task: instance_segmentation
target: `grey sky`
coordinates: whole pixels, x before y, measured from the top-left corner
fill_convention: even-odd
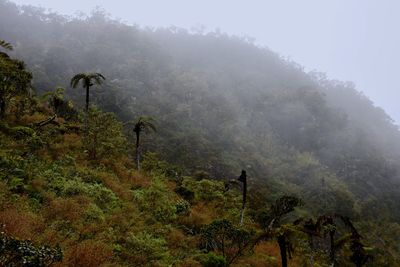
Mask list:
[[[13,0],[19,4],[29,4],[41,6],[63,14],[73,14],[78,10],[88,13],[96,6],[100,6],[107,10],[111,15],[129,23],[136,23],[143,26],[175,26],[189,28],[204,25],[209,31],[218,28],[227,33],[254,37],[257,43],[268,47],[282,55],[291,59],[304,66],[306,70],[315,70],[327,73],[329,78],[351,81],[355,83],[358,90],[362,91],[373,100],[376,105],[383,107],[392,118],[400,123],[400,106],[398,105],[400,69],[398,65],[400,61],[400,1],[396,0],[250,0],[115,0],[87,0],[83,1],[73,0],[64,1],[52,0]]]

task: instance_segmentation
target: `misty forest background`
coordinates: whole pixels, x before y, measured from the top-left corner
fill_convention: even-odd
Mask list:
[[[323,73],[306,73],[300,65],[285,59],[267,48],[257,46],[250,40],[217,32],[196,32],[178,28],[147,28],[127,25],[111,18],[99,8],[90,15],[67,17],[47,12],[37,7],[19,7],[8,1],[0,0],[0,38],[15,46],[8,54],[25,62],[33,77],[32,86],[37,97],[62,86],[66,98],[78,109],[84,107],[85,91],[80,88],[72,89],[69,85],[71,77],[80,72],[95,72],[103,74],[107,79],[103,85],[91,89],[91,102],[104,112],[112,112],[120,122],[127,122],[145,114],[155,119],[157,132],[142,136],[143,172],[134,172],[136,186],[128,179],[120,184],[82,178],[68,178],[72,169],[87,168],[85,176],[110,170],[98,170],[107,160],[121,163],[117,156],[125,154],[127,163],[134,154],[134,136],[129,128],[121,124],[107,134],[127,140],[114,155],[109,147],[98,151],[95,165],[78,153],[66,142],[62,152],[43,155],[43,165],[21,153],[25,165],[17,169],[41,168],[42,185],[64,174],[63,184],[41,186],[24,178],[22,182],[40,187],[41,199],[32,209],[30,197],[18,191],[12,192],[3,162],[0,192],[10,198],[0,198],[0,222],[9,225],[11,208],[43,218],[42,224],[58,230],[62,221],[80,221],[70,226],[89,231],[81,216],[61,218],[51,214],[51,201],[66,201],[88,193],[84,190],[77,194],[62,194],[64,186],[98,185],[111,194],[122,203],[143,206],[139,200],[149,187],[161,194],[160,201],[176,198],[174,186],[202,194],[211,194],[191,201],[193,217],[196,212],[209,215],[198,222],[190,224],[188,219],[160,219],[158,223],[143,222],[136,208],[124,208],[117,217],[107,203],[96,204],[103,215],[102,223],[94,220],[93,225],[121,222],[120,239],[128,230],[138,233],[149,232],[141,238],[164,252],[153,248],[140,252],[149,266],[168,266],[174,257],[186,263],[180,266],[195,266],[196,258],[188,259],[197,253],[190,242],[179,247],[187,233],[177,226],[179,220],[188,230],[210,222],[218,217],[233,218],[240,207],[240,194],[232,196],[239,205],[226,216],[213,201],[212,192],[222,186],[219,182],[237,178],[243,168],[247,171],[249,206],[244,225],[255,227],[256,215],[282,196],[296,196],[303,202],[286,220],[302,217],[316,217],[322,214],[340,214],[351,219],[372,251],[374,262],[369,266],[396,266],[400,260],[400,132],[394,121],[351,83],[327,79]],[[27,226],[29,231],[7,229],[11,234],[51,245],[62,244],[67,266],[91,266],[87,263],[77,263],[77,244],[93,239],[105,244],[101,251],[113,251],[113,256],[103,258],[106,264],[110,258],[122,265],[131,262],[133,256],[116,245],[122,243],[105,234],[107,227],[94,230],[91,235],[67,235],[62,238],[60,233],[36,232]],[[18,150],[8,147],[11,141],[2,135],[2,162]],[[167,223],[184,237],[169,240],[161,230]],[[173,181],[158,181],[159,168],[169,169],[164,176],[174,176]],[[261,266],[250,256],[237,266]],[[137,208],[144,214],[158,207]],[[123,128],[126,138],[113,132]],[[269,258],[269,267],[280,263]],[[47,138],[55,145],[62,140]],[[114,169],[114,177],[125,176]],[[66,112],[57,115],[68,121]],[[343,259],[341,266],[352,266]],[[134,228],[132,221],[140,225]],[[18,201],[26,203],[21,207]]]

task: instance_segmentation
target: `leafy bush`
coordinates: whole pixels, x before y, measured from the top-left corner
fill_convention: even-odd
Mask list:
[[[194,200],[195,195],[194,192],[188,189],[183,186],[178,186],[174,191],[186,200],[190,202]]]
[[[86,183],[76,180],[70,180],[61,179],[54,181],[51,186],[60,196],[69,197],[77,195],[86,195],[93,199],[96,205],[103,210],[111,210],[119,205],[119,200],[115,193],[109,189],[100,184],[92,184]]]
[[[224,198],[223,191],[224,193],[224,186],[223,182],[214,180],[209,180],[205,179],[198,181],[192,179],[188,177],[183,179],[182,186],[187,190],[181,189],[183,194],[187,193],[190,194],[189,190],[195,193],[195,199],[204,201],[208,202],[213,201],[217,201],[222,202]]]
[[[166,242],[163,238],[157,237],[147,233],[141,233],[137,234],[129,233],[124,241],[119,248],[120,252],[120,256],[124,259],[129,260],[135,263],[140,266],[147,264],[151,264],[155,262],[159,261],[168,257],[168,251]]]
[[[174,194],[171,194],[171,191],[166,187],[164,182],[159,178],[155,178],[153,182],[150,187],[145,190],[141,189],[135,190],[133,191],[133,195],[135,202],[139,207],[143,211],[147,211],[151,213],[157,221],[165,223],[174,220],[176,217],[176,209],[175,204],[176,204],[173,200]]]
[[[160,159],[157,153],[149,152],[147,152],[143,157],[142,165],[142,169],[147,172],[150,172],[156,175],[162,175],[170,179],[175,181],[180,182],[181,178],[182,169],[179,167],[171,164],[164,160]]]
[[[202,256],[199,260],[201,263],[203,267],[226,267],[227,265],[226,259],[222,256],[214,254],[213,252],[210,252]]]
[[[90,203],[89,206],[85,212],[85,221],[90,222],[96,223],[100,223],[104,221],[105,219],[103,211],[96,205],[92,203]]]
[[[234,226],[230,221],[224,219],[222,220],[215,220],[210,224],[203,227],[201,231],[201,247],[209,251],[215,251],[225,255],[228,261],[232,261],[243,254],[250,243],[254,235],[254,231],[249,231],[245,229]]]
[[[166,203],[165,205],[157,207],[153,214],[156,220],[160,222],[166,223],[170,222],[175,219],[176,215],[176,210],[174,206],[169,204],[170,203]]]
[[[190,213],[190,203],[184,200],[181,200],[177,202],[175,206],[176,209],[176,213],[179,215],[189,215]]]
[[[107,157],[107,158],[118,155],[126,149],[126,139],[122,131],[122,123],[117,120],[115,114],[111,113],[101,112],[97,107],[91,107],[89,111],[89,121],[87,133],[85,136],[84,142],[86,150],[90,159],[101,159]]]
[[[25,240],[19,240],[8,236],[2,232],[0,234],[0,266],[16,267],[20,266],[27,267],[35,266],[36,267],[48,266],[55,262],[59,262],[63,259],[63,255],[60,247],[52,248],[48,246],[36,246],[32,244],[32,242]]]

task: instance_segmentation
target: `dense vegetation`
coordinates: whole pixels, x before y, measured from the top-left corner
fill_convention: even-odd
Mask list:
[[[112,20],[98,9],[90,16],[68,18],[31,7],[19,7],[7,1],[0,0],[0,39],[6,40],[1,43],[0,64],[0,221],[0,263],[75,266],[124,266],[129,265],[174,266],[277,266],[289,259],[290,266],[327,266],[333,261],[339,266],[395,266],[400,260],[399,238],[400,234],[400,176],[400,133],[389,117],[349,83],[328,80],[321,74],[304,72],[301,67],[280,57],[266,48],[257,47],[247,40],[218,33],[187,32],[181,29],[142,29]],[[245,203],[237,184],[228,181],[237,179],[242,169],[247,170],[247,198],[243,225],[240,224],[241,210]],[[27,248],[23,257],[11,254],[12,247],[22,242]],[[89,90],[92,81],[84,82],[93,73],[103,85]],[[81,79],[86,90],[73,89]],[[137,134],[147,129],[157,129],[146,134]],[[141,129],[140,122],[147,122]]]

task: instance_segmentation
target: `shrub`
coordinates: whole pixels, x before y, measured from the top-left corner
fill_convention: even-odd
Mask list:
[[[156,209],[153,213],[154,216],[156,220],[163,223],[167,223],[170,222],[176,218],[175,214],[176,214],[175,206],[167,204],[162,206],[156,208]]]
[[[139,266],[147,264],[152,264],[156,262],[168,258],[168,249],[166,245],[166,241],[162,238],[156,237],[150,234],[146,233],[141,233],[137,234],[129,233],[124,241],[121,245],[120,250],[120,256],[124,259],[134,262]]]
[[[89,111],[89,122],[87,132],[84,139],[84,145],[90,159],[98,159],[107,158],[120,155],[126,148],[126,139],[122,131],[122,123],[117,120],[115,114],[111,113],[101,112],[97,107],[91,107]]]
[[[190,194],[189,190],[190,191],[194,192],[196,200],[200,200],[208,202],[212,201],[216,201],[223,202],[224,196],[223,194],[224,190],[224,186],[223,182],[219,181],[203,179],[204,180],[198,181],[194,180],[188,177],[184,178],[181,186],[186,189],[178,189],[183,191],[181,192]]]
[[[94,240],[86,240],[69,249],[66,253],[65,262],[67,266],[82,267],[97,267],[102,265],[108,263],[111,258],[113,254],[111,248],[102,242]]]
[[[179,167],[171,164],[166,161],[162,160],[160,160],[158,155],[155,153],[151,152],[147,152],[143,157],[142,168],[144,171],[154,173],[152,174],[162,175],[170,179],[175,181],[180,182],[181,178],[182,169]]]
[[[111,210],[118,206],[119,202],[118,197],[114,193],[114,192],[100,184],[95,184],[85,183],[78,180],[66,180],[62,178],[55,181],[51,185],[60,196],[69,197],[80,195],[85,195],[93,199],[96,205],[102,209],[106,211]]]
[[[13,267],[22,266],[50,266],[52,263],[61,261],[63,256],[62,252],[60,247],[52,248],[48,246],[35,246],[32,242],[25,240],[19,240],[8,236],[2,232],[0,234],[0,265],[3,266]]]
[[[209,251],[215,251],[225,255],[228,261],[232,261],[242,255],[245,251],[247,245],[249,245],[254,235],[254,231],[249,231],[242,228],[235,227],[230,221],[224,219],[214,221],[210,224],[203,227],[201,231],[201,247]]]
[[[175,205],[176,210],[176,214],[181,215],[189,215],[190,213],[190,207],[191,209],[190,203],[184,200],[179,200]]]
[[[38,232],[41,232],[43,228],[43,219],[39,216],[31,212],[25,212],[21,210],[21,207],[17,206],[9,206],[7,209],[0,211],[0,226],[2,226],[5,232],[15,237],[26,239],[32,238],[36,236]]]
[[[200,257],[199,261],[200,261],[203,267],[223,267],[227,266],[227,264],[226,260],[223,256],[217,255],[212,252],[210,252]]]
[[[193,200],[195,196],[194,192],[188,189],[183,186],[178,186],[174,191],[186,200],[190,202],[193,201]]]
[[[90,203],[86,211],[85,212],[85,221],[95,223],[99,223],[104,222],[105,219],[103,211],[96,205],[92,203]]]

